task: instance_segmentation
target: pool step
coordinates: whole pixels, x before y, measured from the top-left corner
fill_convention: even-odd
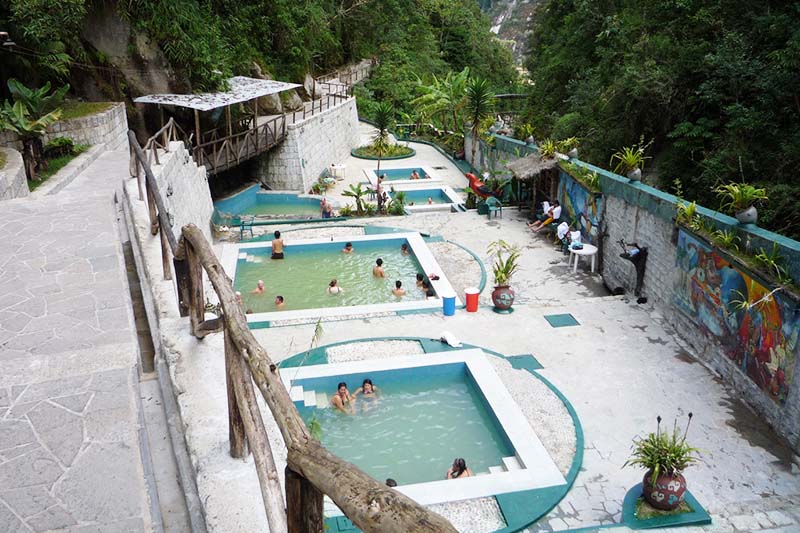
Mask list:
[[[323,392],[316,392],[316,406],[319,410],[319,408],[327,408],[330,404],[329,399],[327,394]]]
[[[304,405],[307,407],[316,407],[317,403],[316,404],[317,396],[316,391],[304,391],[303,395],[304,399]]]
[[[297,402],[304,401],[304,390],[302,386],[292,386],[289,391],[291,402]]]
[[[522,466],[516,456],[512,456],[510,457],[506,457],[502,458],[503,465],[507,471],[516,470],[521,470]]]
[[[504,466],[490,466],[489,469],[489,473],[491,474],[495,474],[505,472],[506,470]]]

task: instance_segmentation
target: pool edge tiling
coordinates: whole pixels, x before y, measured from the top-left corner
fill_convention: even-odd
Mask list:
[[[454,296],[457,307],[463,305],[437,261],[419,233],[391,233],[391,239],[406,239],[424,274],[438,273],[440,280],[430,280],[437,297],[433,299],[336,307],[327,307],[246,314],[248,323],[252,328],[269,327],[270,322],[303,319],[323,319],[359,315],[367,316],[376,313],[420,311],[434,312],[442,309],[444,295]],[[221,264],[231,280],[235,280],[238,258],[241,250],[252,248],[271,248],[271,241],[230,244],[223,245]],[[342,246],[347,242],[357,243],[386,240],[386,235],[356,235],[345,238],[329,239],[321,239],[287,240],[285,247],[286,253],[291,253],[292,245],[307,245],[336,243]]]
[[[490,473],[463,479],[434,481],[401,486],[399,490],[419,503],[425,505],[450,502],[536,489],[564,486],[567,482],[497,374],[480,348],[430,354],[424,357],[414,356],[297,367],[285,370],[281,378],[295,401],[303,398],[301,388],[292,386],[293,381],[317,377],[430,366],[443,364],[462,363],[466,365],[479,393],[483,396],[491,412],[513,447],[514,453],[522,468]]]

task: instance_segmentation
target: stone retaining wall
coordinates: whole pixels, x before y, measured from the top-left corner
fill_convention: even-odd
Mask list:
[[[151,169],[155,177],[166,208],[172,222],[172,228],[178,238],[180,230],[184,225],[192,223],[199,227],[207,239],[212,243],[211,226],[211,219],[214,209],[208,184],[205,166],[198,167],[182,142],[170,142],[170,152],[159,152],[160,165],[152,165]]]
[[[0,201],[29,196],[30,193],[27,182],[22,156],[18,151],[8,148],[0,148],[0,152],[4,153],[6,158],[5,166],[0,171]]]
[[[124,147],[127,141],[127,133],[128,127],[125,103],[114,103],[110,108],[100,113],[69,120],[59,121],[49,127],[43,139],[45,143],[56,137],[70,137],[75,143],[92,145],[105,144],[107,149],[112,150]],[[1,132],[0,137],[0,146],[6,146],[21,150],[22,146],[16,135],[10,132]]]
[[[287,127],[286,137],[279,146],[256,161],[256,174],[258,179],[274,189],[307,192],[316,181],[321,173],[333,163],[340,163],[349,157],[351,149],[357,146],[359,141],[358,126],[358,117],[355,98],[351,98],[343,103]]]

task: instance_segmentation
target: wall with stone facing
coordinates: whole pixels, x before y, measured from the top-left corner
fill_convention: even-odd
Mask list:
[[[30,192],[27,183],[22,156],[18,151],[8,148],[0,148],[0,151],[5,155],[6,161],[4,166],[0,171],[0,201],[29,196]]]
[[[126,109],[124,103],[115,103],[108,109],[100,113],[74,119],[59,121],[49,127],[43,139],[45,143],[56,137],[69,137],[77,143],[92,145],[105,144],[107,149],[111,150],[121,148],[126,145],[128,127]],[[0,137],[0,146],[6,146],[21,150],[22,144],[12,132],[1,132]]]
[[[202,166],[198,167],[182,142],[170,142],[170,152],[159,152],[160,165],[152,165],[151,168],[156,180],[167,211],[172,222],[172,228],[177,238],[182,227],[187,224],[192,223],[198,226],[208,240],[212,242],[211,225],[211,219],[214,209],[208,184],[206,169]]]
[[[728,332],[713,332],[702,319],[702,309],[693,316],[678,305],[678,294],[698,294],[697,287],[686,289],[687,275],[677,266],[686,251],[678,249],[678,232],[673,221],[677,198],[640,183],[634,183],[603,170],[600,181],[606,198],[603,223],[602,268],[603,279],[609,288],[623,287],[629,294],[635,286],[635,269],[631,262],[620,257],[622,250],[618,241],[622,239],[648,248],[642,295],[659,308],[666,319],[697,356],[722,376],[726,383],[782,436],[796,452],[800,452],[800,375],[791,380],[783,406],[776,401],[731,358],[731,343],[762,343],[764,339],[760,329],[754,333],[740,328],[741,316],[733,327],[737,334],[746,336],[732,341]],[[756,248],[776,242],[788,257],[799,243],[759,228],[739,225],[732,218],[698,206],[698,211],[717,227],[741,232]],[[774,338],[785,338],[789,356],[787,367],[799,373],[800,346],[793,337],[800,326],[790,308],[782,324],[768,326],[764,333]],[[735,297],[721,292],[713,296],[730,303]],[[741,265],[730,265],[739,272],[750,275]],[[602,170],[583,164],[593,170]]]
[[[321,173],[333,163],[340,163],[348,157],[351,149],[359,144],[358,117],[355,98],[351,98],[343,103],[287,127],[286,137],[279,146],[260,158],[256,164],[256,172],[258,179],[276,190],[289,190],[307,192],[316,181]]]

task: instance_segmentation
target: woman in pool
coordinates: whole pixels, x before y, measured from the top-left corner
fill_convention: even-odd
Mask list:
[[[337,391],[331,399],[331,405],[335,408],[344,413],[348,413],[349,414],[353,412],[353,403],[355,400],[355,396],[351,395],[348,390],[345,382],[340,382],[337,387]]]
[[[342,288],[338,285],[338,280],[334,279],[330,281],[329,285],[326,290],[328,293],[333,295],[340,294],[344,292]]]
[[[407,243],[403,243],[401,246],[401,254],[404,255],[409,255],[409,248]]]
[[[415,180],[421,179],[420,178],[420,176],[416,169],[414,169],[411,174],[410,179]]]
[[[378,393],[381,391],[375,386],[370,378],[366,378],[363,382],[361,387],[360,387],[354,391],[353,396],[355,399],[360,393],[364,397],[373,398],[377,398]]]
[[[464,458],[456,458],[450,468],[446,474],[446,479],[454,479],[461,478],[470,477],[474,475],[472,471],[467,467]]]

